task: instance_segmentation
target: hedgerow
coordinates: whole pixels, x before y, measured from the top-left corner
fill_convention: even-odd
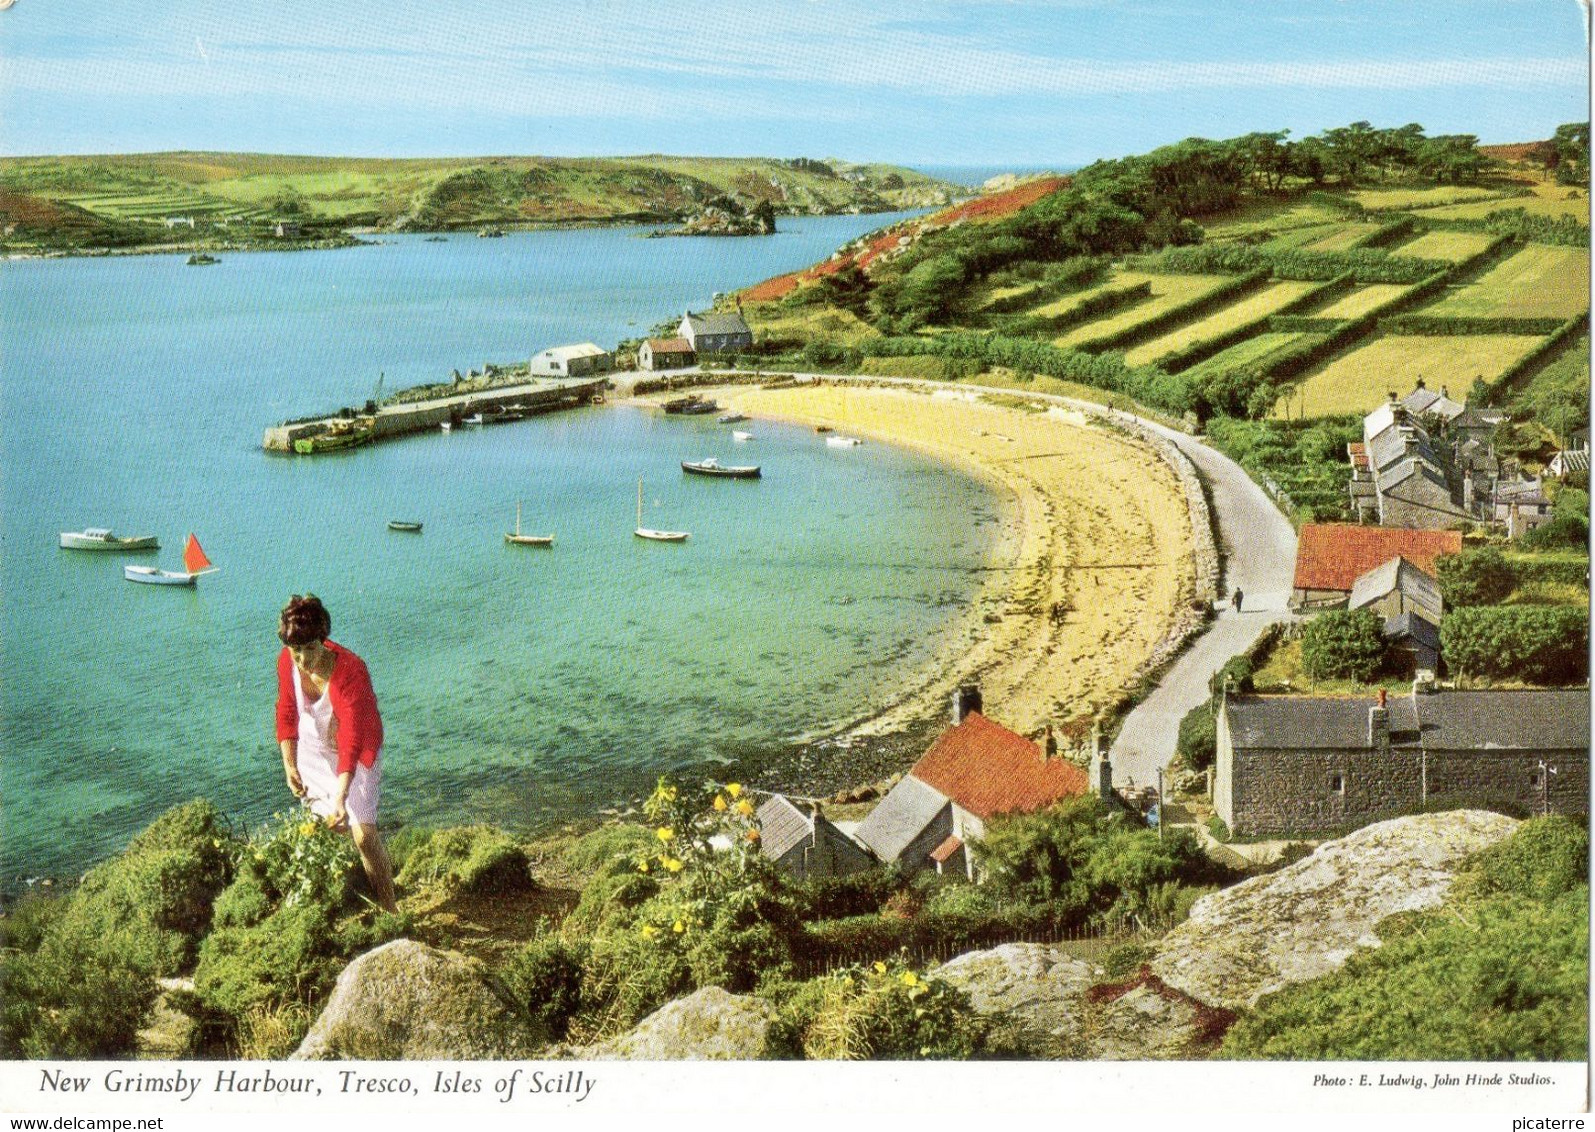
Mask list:
[[[1589,640],[1588,609],[1563,606],[1479,606],[1449,610],[1441,626],[1441,651],[1446,664],[1454,674],[1489,679],[1520,679],[1539,684],[1570,684],[1587,680]]]

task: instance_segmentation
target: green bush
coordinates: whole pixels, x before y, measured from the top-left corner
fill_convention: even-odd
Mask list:
[[[816,1060],[969,1059],[984,1052],[990,1024],[972,1009],[967,995],[943,979],[920,974],[901,964],[881,961],[816,980],[790,1003],[783,1019],[795,1033],[795,1044],[805,1057]]]
[[[1364,683],[1371,681],[1382,665],[1385,649],[1381,621],[1375,613],[1365,610],[1334,610],[1320,613],[1307,623],[1302,635],[1302,658],[1304,671],[1316,679],[1348,678]]]
[[[1587,680],[1589,639],[1588,609],[1577,607],[1545,606],[1465,607],[1448,613],[1441,627],[1441,652],[1453,674],[1491,679],[1518,679],[1541,684],[1572,684]]]
[[[255,836],[244,855],[246,862],[258,867],[261,884],[275,898],[290,906],[304,904],[330,910],[342,907],[349,899],[354,871],[359,867],[358,857],[348,836],[332,832],[323,822],[307,812],[275,814],[272,824]]]
[[[801,920],[809,921],[877,913],[900,883],[887,869],[875,868],[839,877],[814,878],[787,886],[787,901],[794,914]]]
[[[1213,711],[1206,702],[1195,707],[1182,718],[1179,727],[1176,745],[1176,752],[1182,764],[1190,770],[1202,771],[1215,764],[1216,758],[1216,721]]]
[[[397,880],[406,886],[441,885],[451,892],[494,895],[524,892],[534,887],[525,851],[503,831],[487,826],[445,828],[436,832],[411,852]]]
[[[27,893],[6,908],[0,919],[0,952],[31,952],[37,949],[52,926],[66,910],[67,900],[48,890],[42,891],[35,890]]]
[[[1436,571],[1445,605],[1453,609],[1464,606],[1497,605],[1506,599],[1517,585],[1513,569],[1500,550],[1494,547],[1483,547],[1454,554],[1441,555],[1436,562]]]
[[[0,1054],[8,1058],[57,1059],[126,1058],[134,1052],[138,1030],[144,1025],[159,990],[147,967],[97,939],[70,934],[49,933],[36,952],[9,955],[0,961],[0,982],[5,992],[0,1008]]]
[[[577,904],[566,920],[574,930],[595,933],[631,923],[637,909],[657,894],[660,885],[653,876],[640,874],[634,864],[626,866],[625,872],[618,863],[591,880],[584,886]]]
[[[1584,826],[1563,816],[1554,815],[1526,820],[1511,836],[1473,855],[1466,864],[1462,874],[1474,878],[1474,890],[1485,894],[1520,895],[1548,902],[1587,884],[1589,875],[1589,833]]]
[[[583,981],[591,950],[586,942],[568,942],[556,936],[539,936],[518,953],[500,973],[500,980],[521,1013],[552,1040],[561,1042],[567,1037],[571,1021],[583,1007]]]
[[[269,917],[250,927],[218,927],[203,941],[194,978],[194,993],[207,1009],[237,1024],[253,1007],[298,1001],[310,1003],[330,987],[343,963],[332,954],[332,930],[324,908],[305,903],[282,906]]]
[[[654,835],[638,824],[610,822],[584,835],[563,853],[562,860],[567,869],[585,877],[595,874],[618,861],[623,861],[626,871],[632,871],[637,858],[650,850]]]
[[[1524,534],[1519,544],[1528,549],[1588,548],[1589,543],[1589,520],[1586,515],[1568,511],[1554,514],[1549,522],[1543,524]]]

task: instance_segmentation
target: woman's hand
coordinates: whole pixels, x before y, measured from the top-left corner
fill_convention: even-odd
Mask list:
[[[341,832],[348,828],[348,818],[345,799],[335,799],[333,811],[326,819],[326,823],[329,829]]]
[[[299,773],[296,765],[285,765],[285,772],[288,788],[295,797],[302,798],[306,795],[306,790]]]

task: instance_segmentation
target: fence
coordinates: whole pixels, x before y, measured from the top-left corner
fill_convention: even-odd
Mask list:
[[[816,939],[816,952],[793,957],[794,976],[801,979],[811,979],[872,962],[897,958],[920,969],[944,963],[959,955],[1017,942],[1051,945],[1088,943],[1113,945],[1157,938],[1174,926],[1172,920],[1126,916],[1095,924],[1067,924],[1063,923],[997,924],[930,938],[918,937],[889,942],[880,938],[849,943]]]

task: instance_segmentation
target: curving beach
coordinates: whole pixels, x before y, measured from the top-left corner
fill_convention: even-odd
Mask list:
[[[1193,540],[1185,496],[1174,472],[1149,445],[1083,412],[1063,408],[998,404],[969,389],[917,390],[828,383],[777,389],[726,387],[714,392],[721,403],[751,416],[828,426],[840,433],[910,447],[990,482],[1007,504],[1001,536],[985,577],[943,659],[854,730],[859,735],[884,734],[943,714],[954,686],[968,681],[981,685],[986,714],[1016,731],[1033,736],[1049,725],[1079,737],[1087,719],[1119,698],[1166,635],[1194,593]]]

